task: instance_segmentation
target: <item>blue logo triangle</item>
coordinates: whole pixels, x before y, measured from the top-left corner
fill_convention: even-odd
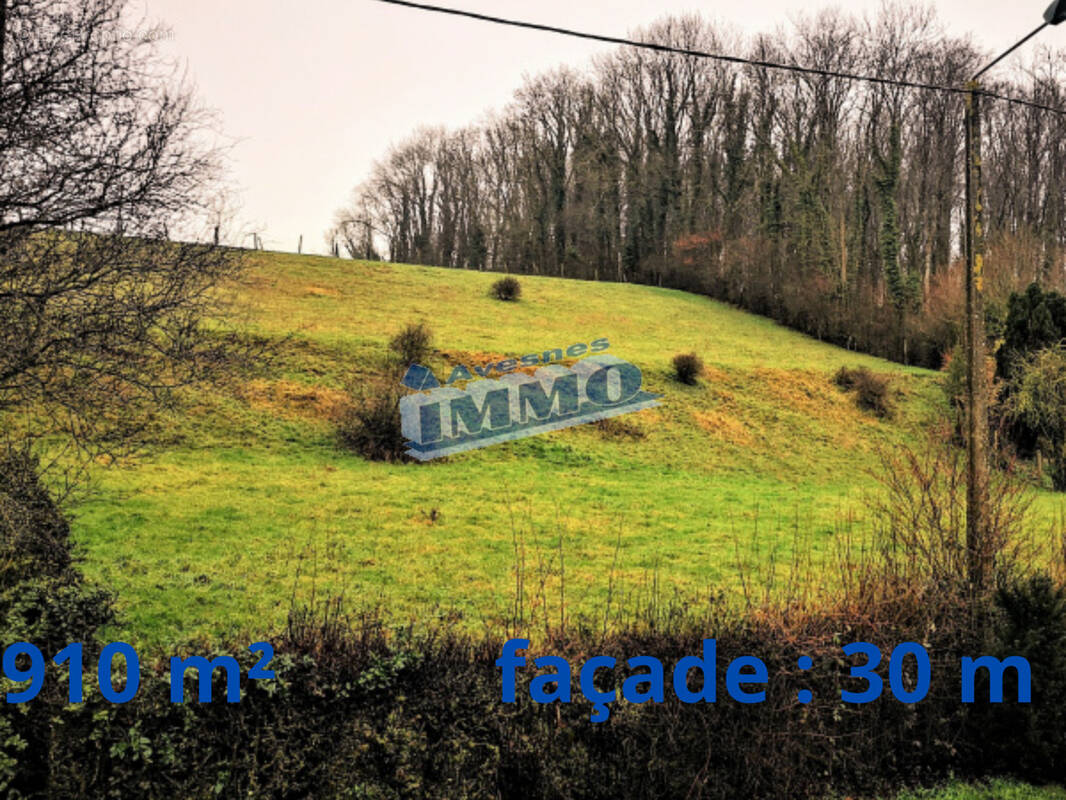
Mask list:
[[[416,391],[428,390],[440,387],[440,383],[429,368],[416,364],[412,364],[408,369],[401,382],[405,386]]]

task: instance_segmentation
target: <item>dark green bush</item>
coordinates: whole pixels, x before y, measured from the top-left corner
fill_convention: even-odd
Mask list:
[[[6,556],[3,562],[5,584],[10,581],[27,577],[47,576],[54,577],[65,575],[72,566],[69,538],[69,525],[50,494],[40,482],[38,461],[27,450],[6,447],[0,451],[0,549]]]
[[[492,286],[489,294],[497,300],[513,302],[519,300],[522,292],[521,285],[517,278],[509,275],[496,281]]]
[[[1053,290],[1045,291],[1035,282],[1029,286],[1025,292],[1011,294],[1008,301],[1002,346],[996,352],[998,376],[1004,379],[1011,379],[1016,367],[1039,350],[1058,344],[1066,338],[1066,297]]]
[[[996,599],[997,614],[993,625],[993,642],[989,654],[1001,659],[1011,656],[1021,656],[1029,662],[1032,675],[1032,703],[1026,704],[1014,703],[1018,690],[1014,670],[1005,671],[1003,688],[1005,702],[1001,705],[988,704],[988,680],[985,671],[978,673],[975,695],[979,702],[970,710],[970,744],[992,771],[1023,776],[1031,782],[1062,781],[1066,762],[1066,592],[1044,573],[1011,581],[999,589]]]
[[[704,368],[704,364],[698,355],[693,353],[675,355],[672,362],[677,380],[686,385],[696,385],[701,374]]]
[[[42,647],[65,644],[91,637],[97,629],[113,619],[111,593],[87,585],[76,568],[69,537],[69,522],[48,489],[41,481],[39,461],[26,450],[6,448],[0,451],[0,626],[6,642],[28,640]]]
[[[1032,444],[1034,450],[1047,456],[1053,487],[1058,491],[1066,491],[1066,345],[1054,345],[1035,352],[1014,365],[1012,380],[1008,384],[1007,398],[1001,404],[1017,445]]]
[[[452,798],[668,798],[816,798],[832,791],[870,796],[892,787],[956,776],[981,777],[993,770],[1061,780],[1066,771],[1062,750],[1063,659],[1061,592],[1020,584],[1004,594],[992,646],[982,642],[966,614],[942,598],[915,595],[869,606],[867,615],[828,610],[782,625],[769,619],[675,617],[669,632],[638,626],[608,637],[575,633],[541,645],[527,655],[567,655],[575,669],[574,704],[538,706],[527,698],[533,666],[519,671],[518,703],[500,703],[499,640],[473,639],[444,626],[425,631],[392,630],[375,614],[349,620],[337,613],[295,614],[289,629],[275,638],[277,681],[245,681],[241,703],[170,704],[164,675],[147,666],[138,698],[123,706],[110,706],[94,696],[79,708],[66,708],[56,695],[33,707],[41,750],[14,752],[15,768],[31,774],[19,784],[27,797],[157,797],[162,790],[179,797]],[[613,705],[608,723],[589,723],[590,706],[577,691],[576,669],[594,652],[624,660],[635,655],[656,655],[668,670],[681,656],[698,653],[703,636],[716,636],[720,669],[736,656],[757,654],[769,667],[767,702],[749,707],[730,700],[720,685],[717,704],[682,705],[668,691],[665,704]],[[990,648],[1032,659],[1039,703],[1030,708],[959,703],[958,658]],[[933,684],[925,700],[909,706],[888,696],[887,664],[892,648],[904,641],[922,641],[931,655]],[[858,688],[839,647],[850,641],[868,641],[882,648],[886,697],[858,707],[840,702],[840,690]],[[814,658],[814,670],[798,673],[795,660],[802,654]],[[804,707],[795,701],[800,687],[812,690],[815,700]],[[216,675],[215,698],[225,693],[221,672]],[[623,665],[612,678],[617,687],[627,674]]]
[[[26,449],[7,447],[0,449],[0,642],[4,647],[23,640],[38,646],[48,658],[71,642],[85,642],[85,660],[91,663],[98,651],[94,640],[98,629],[114,620],[113,597],[109,592],[86,583],[77,569],[69,541],[69,523],[48,488],[41,482],[39,461]],[[60,669],[49,665],[46,684],[37,700],[20,707],[4,705],[0,717],[0,795],[7,797],[52,797],[46,791],[53,768],[67,768],[63,761],[52,761],[53,727],[65,703],[65,689],[60,682]]]

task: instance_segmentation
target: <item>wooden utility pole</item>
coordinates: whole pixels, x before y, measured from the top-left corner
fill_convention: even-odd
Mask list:
[[[984,250],[982,160],[981,90],[978,82],[974,81],[967,86],[966,103],[966,254],[967,258],[965,346],[966,351],[967,435],[967,519],[966,538],[968,578],[972,591],[980,594],[986,587],[991,566],[992,552],[989,539],[988,482],[988,432],[984,310]]]
[[[1016,43],[975,75],[966,88],[966,248],[967,264],[966,287],[966,310],[967,476],[967,527],[966,536],[968,578],[972,592],[977,595],[987,589],[994,556],[990,530],[988,440],[988,392],[985,359],[984,296],[984,197],[982,175],[981,77],[1046,28],[1066,22],[1066,0],[1053,0],[1044,15],[1044,22],[1031,33]]]

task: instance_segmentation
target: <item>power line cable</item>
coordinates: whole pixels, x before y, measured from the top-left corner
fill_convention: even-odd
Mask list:
[[[708,52],[657,43],[579,31],[562,27],[506,18],[459,9],[439,6],[407,0],[375,0],[384,3],[419,10],[472,19],[495,24],[557,34],[592,41],[742,65],[898,87],[963,95],[969,92],[968,88],[847,73],[837,71]],[[1006,96],[981,90],[983,97],[1035,108],[1066,116],[1065,110],[1023,99]]]
[[[1040,33],[1049,26],[1049,23],[1045,22],[1025,37],[1017,42],[1009,49],[998,57],[979,72],[977,74],[974,79],[978,79]]]

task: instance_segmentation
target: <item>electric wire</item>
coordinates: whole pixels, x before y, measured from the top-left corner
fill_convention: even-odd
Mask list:
[[[501,17],[460,9],[440,6],[408,0],[374,0],[383,3],[418,10],[466,18],[489,23],[555,34],[592,41],[747,66],[889,86],[964,95],[971,91],[968,87],[946,85],[848,73],[838,71],[709,52],[652,42],[580,31],[568,28]],[[1066,110],[1029,100],[1003,95],[983,89],[978,89],[982,97],[1037,109],[1066,116]]]

